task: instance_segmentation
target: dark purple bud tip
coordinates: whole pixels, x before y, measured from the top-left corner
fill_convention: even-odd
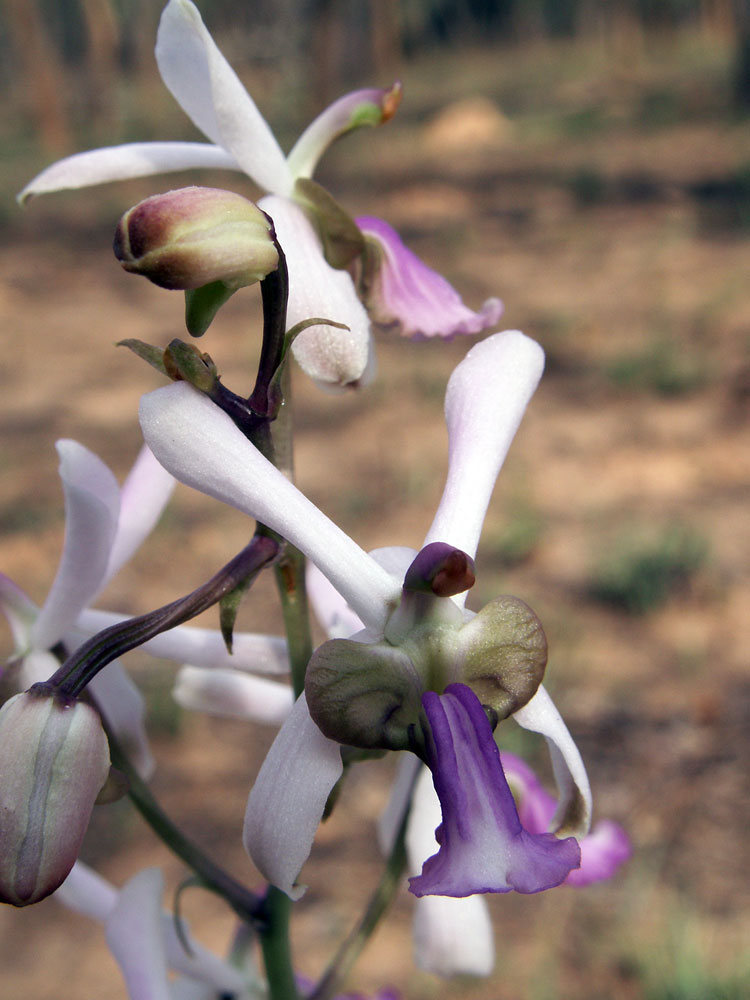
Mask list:
[[[439,597],[450,597],[464,592],[472,587],[475,581],[474,562],[470,556],[446,543],[436,542],[427,545],[419,552],[407,571],[404,581],[404,590],[429,593]]]

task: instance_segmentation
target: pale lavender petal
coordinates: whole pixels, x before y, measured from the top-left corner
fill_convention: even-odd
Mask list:
[[[348,638],[362,630],[364,624],[330,582],[314,564],[308,563],[306,574],[306,584],[308,596],[316,617],[324,629],[329,639],[338,638]]]
[[[507,779],[515,797],[520,820],[525,829],[533,833],[548,832],[557,804],[555,798],[544,788],[534,772],[525,761],[513,754],[505,751],[501,753],[501,762]]]
[[[148,447],[144,444],[120,492],[120,510],[115,538],[113,542],[106,573],[105,582],[113,578],[122,566],[127,563],[156,525],[173,491],[176,481],[157,461]]]
[[[39,648],[50,648],[61,638],[100,588],[103,580],[116,528],[119,510],[119,488],[113,474],[97,456],[75,441],[63,440],[57,443],[60,465],[59,470],[64,489],[66,514],[64,547],[58,571],[47,598],[32,628],[32,642]]]
[[[401,753],[388,802],[378,820],[377,829],[379,846],[382,853],[387,856],[392,850],[406,810],[410,806],[415,789],[415,781],[423,766],[420,760],[411,753]],[[409,865],[415,873],[419,871],[422,863],[434,847],[434,829],[439,821],[439,811],[437,823],[428,830],[431,848],[425,847],[424,855],[417,863]],[[407,850],[411,851],[410,838],[414,820],[423,815],[421,810],[415,807],[409,818],[409,831],[406,842]],[[432,785],[428,770],[425,769],[430,789]]]
[[[370,555],[381,567],[387,571],[401,587],[408,569],[418,553],[416,549],[405,546],[388,546],[378,548],[370,551]]]
[[[489,298],[476,313],[466,306],[458,293],[446,279],[426,265],[404,245],[396,231],[383,220],[373,217],[359,217],[354,221],[372,246],[373,270],[365,279],[364,300],[372,320],[378,324],[396,329],[399,334],[414,340],[436,337],[451,339],[457,335],[482,333],[496,325],[504,307],[498,298]]]
[[[30,598],[8,577],[0,572],[0,608],[9,623],[15,646],[18,651],[23,652],[28,646],[30,631],[38,613],[38,608]]]
[[[581,838],[588,833],[591,821],[592,801],[589,781],[580,753],[555,705],[542,684],[532,699],[512,716],[519,725],[526,729],[543,735],[547,742],[559,795],[557,809],[551,823],[551,829]]]
[[[76,912],[103,923],[115,907],[119,892],[101,875],[82,862],[77,861],[66,879],[53,895],[54,899]]]
[[[77,189],[105,183],[195,168],[242,170],[234,158],[222,148],[210,144],[186,142],[144,142],[101,148],[72,155],[50,165],[25,186],[18,196],[18,201],[22,204],[36,195],[69,189]]]
[[[234,506],[279,532],[307,555],[325,574],[367,626],[382,630],[388,614],[399,600],[400,589],[383,569],[289,482],[287,478],[261,455],[218,407],[186,383],[176,383],[144,396],[141,401],[140,415],[144,436],[160,462],[182,482]]]
[[[298,364],[308,375],[323,386],[333,388],[362,384],[370,359],[371,336],[368,316],[357,295],[352,279],[346,271],[332,268],[325,260],[318,236],[303,210],[290,199],[267,195],[258,205],[271,216],[281,246],[285,254],[289,275],[289,298],[287,314],[287,330],[304,320],[318,317],[346,325],[348,329],[319,325],[312,326],[302,331],[294,340],[292,352]]]
[[[537,343],[517,331],[509,331],[494,335],[474,346],[453,372],[446,393],[445,408],[449,439],[449,469],[445,487],[435,518],[423,544],[441,540],[475,557],[483,522],[496,479],[527,405],[541,377],[545,355]]]
[[[310,717],[303,693],[297,700],[289,716],[281,728],[262,765],[248,800],[243,833],[243,840],[246,850],[264,877],[292,898],[299,899],[306,887],[297,884],[297,877],[308,856],[329,795],[343,771],[339,744],[325,737]]]
[[[168,969],[162,930],[161,898],[163,893],[163,877],[157,869],[148,869],[138,873],[120,891],[115,907],[107,918],[105,927],[107,943],[122,971],[130,1000],[169,1000]]]
[[[178,671],[173,692],[174,699],[184,708],[206,712],[220,716],[241,719],[258,723],[280,726],[290,713],[294,699],[290,686],[248,675],[235,670],[203,668],[185,666]]]
[[[277,636],[235,632],[233,639],[233,654],[228,653],[222,635],[218,630],[201,628],[194,626],[179,626],[149,640],[139,647],[156,657],[203,667],[222,667],[249,671],[262,674],[286,674],[290,671],[286,641]],[[77,618],[76,629],[90,636],[106,628],[127,620],[131,616],[88,608]]]
[[[59,660],[51,653],[46,650],[38,649],[31,649],[22,659],[20,673],[17,680],[17,685],[20,690],[24,690],[35,684],[47,681],[56,671],[60,665]]]
[[[595,824],[590,833],[580,841],[581,853],[581,866],[579,870],[570,872],[565,884],[581,888],[592,883],[612,878],[619,867],[632,856],[632,851],[630,842],[624,830],[617,824],[609,820],[602,820]]]
[[[321,156],[335,140],[350,130],[364,126],[376,126],[389,120],[395,112],[401,99],[401,87],[399,83],[388,89],[363,89],[344,95],[329,106],[306,128],[293,147],[287,159],[288,168],[294,178],[311,177]]]
[[[193,981],[210,987],[203,995],[209,1000],[216,1000],[222,996],[242,998],[246,996],[247,982],[239,969],[235,968],[228,962],[220,958],[195,940],[183,924],[182,931],[182,938],[178,935],[173,914],[161,912],[162,938],[169,968]]]
[[[198,128],[215,143],[229,152],[243,171],[265,190],[286,194],[292,188],[292,177],[283,154],[273,134],[248,93],[216,45],[205,26],[195,5],[186,0],[170,0],[162,15],[157,36],[156,58],[163,81],[186,113]]]
[[[145,726],[145,702],[138,688],[120,663],[115,660],[97,674],[88,685],[109,727],[141,778],[148,781],[155,771],[155,762],[151,753]]]
[[[574,838],[561,840],[550,834],[531,835],[521,827],[513,798],[504,775],[490,725],[476,696],[466,685],[452,684],[442,696],[428,690],[423,697],[423,704],[430,726],[431,737],[427,745],[428,761],[442,810],[442,823],[435,832],[440,852],[427,860],[420,876],[410,879],[410,889],[416,895],[445,895],[462,897],[482,892],[506,892],[512,889],[522,893],[533,893],[559,885],[580,862],[580,851]]]

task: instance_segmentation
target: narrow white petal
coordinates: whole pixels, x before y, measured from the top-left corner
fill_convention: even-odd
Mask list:
[[[304,893],[305,887],[297,884],[297,877],[309,854],[328,796],[343,771],[339,744],[325,737],[310,717],[303,693],[298,699],[267,754],[249,797],[244,823],[243,840],[246,850],[264,877],[295,900]]]
[[[57,443],[60,465],[59,470],[64,489],[66,516],[64,547],[58,571],[47,598],[32,628],[32,641],[39,648],[50,648],[61,638],[102,585],[119,513],[119,488],[112,472],[97,456],[75,441],[63,440]]]
[[[163,891],[163,879],[158,869],[148,869],[138,873],[120,891],[116,905],[106,920],[106,940],[122,971],[131,1000],[169,1000],[168,969],[162,931],[161,898]]]
[[[245,997],[244,991],[247,985],[241,972],[196,941],[189,933],[184,924],[182,939],[177,932],[174,918],[171,913],[163,912],[161,916],[162,932],[167,962],[170,969],[194,981],[194,985],[200,983],[211,988],[202,993],[194,993],[193,996],[204,996],[209,1000],[215,1000],[219,995]],[[186,951],[185,944],[191,952]]]
[[[162,14],[157,37],[156,58],[163,81],[186,113],[200,130],[214,142],[229,152],[244,171],[264,190],[287,193],[291,190],[292,180],[285,158],[273,134],[248,93],[216,45],[205,26],[195,5],[186,0],[171,0]]]
[[[155,762],[150,750],[145,725],[145,702],[139,690],[119,661],[113,661],[94,677],[89,686],[107,723],[141,778],[147,780],[152,777],[155,767]]]
[[[418,967],[435,975],[447,978],[458,975],[488,976],[493,972],[495,952],[491,919],[484,896],[474,895],[461,898],[441,896],[424,896],[416,899],[413,925],[415,962]]]
[[[110,182],[196,168],[241,170],[236,160],[221,147],[202,143],[174,142],[144,142],[101,148],[72,155],[50,165],[25,186],[18,196],[18,202],[23,203],[36,195],[69,189],[77,189]]]
[[[120,492],[120,510],[115,537],[113,542],[106,573],[106,581],[110,580],[133,555],[153,529],[160,517],[173,491],[176,481],[157,461],[148,447],[144,444]]]
[[[53,898],[70,909],[76,912],[103,923],[113,910],[118,898],[118,891],[101,875],[79,860],[73,867],[67,878],[54,894]]]
[[[177,383],[145,395],[141,401],[140,416],[144,437],[161,463],[182,482],[241,510],[277,531],[304,552],[322,570],[367,626],[381,630],[391,607],[398,601],[400,590],[384,570],[287,480],[244,436],[218,407],[186,383]]]
[[[437,541],[447,542],[474,557],[494,484],[527,405],[540,379],[544,362],[543,351],[538,344],[518,331],[510,331],[493,335],[474,346],[454,371],[448,383],[445,406],[449,438],[449,468],[445,488],[435,517],[424,544]]]
[[[271,216],[281,246],[285,254],[289,275],[289,298],[287,316],[287,329],[306,319],[318,317],[345,324],[348,329],[319,325],[310,327],[298,335],[292,346],[292,352],[298,364],[310,377],[324,386],[332,387],[362,384],[370,359],[371,336],[369,319],[348,272],[332,268],[325,260],[318,237],[303,210],[288,198],[267,196],[258,205]]]
[[[182,668],[177,675],[173,692],[174,699],[184,708],[207,712],[215,715],[246,720],[257,723],[280,726],[289,714],[294,700],[290,686],[252,676],[235,670],[202,668],[187,665]]]
[[[287,674],[289,670],[288,654],[285,640],[277,636],[247,633],[234,633],[233,654],[228,653],[221,633],[217,630],[201,628],[194,626],[179,626],[147,641],[140,648],[156,657],[203,667],[216,668],[223,667],[263,674]],[[118,613],[88,609],[79,616],[76,623],[77,630],[90,636],[110,626],[128,620],[130,616]]]
[[[377,828],[378,842],[382,854],[386,856],[391,852],[404,815],[411,802],[417,774],[423,766],[418,758],[410,753],[401,753],[397,767],[396,774],[388,801],[378,820]],[[417,874],[421,869],[422,861],[435,851],[435,842],[432,836],[430,850],[414,868],[410,864],[410,874]],[[431,789],[432,785],[428,770],[426,775]],[[437,823],[440,822],[439,805]]]
[[[566,825],[564,832],[580,838],[588,833],[591,821],[592,801],[589,781],[580,753],[561,716],[544,686],[540,686],[533,698],[512,716],[519,725],[526,729],[543,735],[547,741],[559,795],[557,810],[551,824],[551,829],[556,831],[569,809],[573,806],[578,824],[574,827]]]
[[[38,613],[38,608],[25,593],[8,577],[0,572],[0,608],[9,623],[15,646],[18,651],[23,651],[28,647],[30,631]]]
[[[315,615],[330,639],[337,638],[348,638],[363,629],[363,623],[321,571],[312,563],[308,563],[306,574],[306,584],[308,596]]]

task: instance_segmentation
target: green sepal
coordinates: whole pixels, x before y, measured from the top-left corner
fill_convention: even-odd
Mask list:
[[[254,578],[243,582],[222,597],[219,602],[220,628],[227,651],[231,656],[233,650],[233,635],[235,623],[242,599]]]
[[[208,329],[218,311],[238,289],[229,287],[222,281],[216,281],[195,289],[185,290],[185,319],[186,327],[190,335],[197,338],[202,336]]]
[[[344,744],[365,749],[383,749],[398,750],[411,749],[420,716],[423,683],[412,662],[404,651],[387,643],[365,644],[345,639],[327,641],[315,651],[308,665],[305,681],[305,692],[311,716],[325,736]]]
[[[165,372],[174,381],[186,381],[202,392],[210,395],[218,382],[218,375],[216,366],[209,355],[201,352],[195,347],[176,338],[170,342],[163,354]]]
[[[129,349],[139,357],[145,361],[162,374],[166,376],[167,372],[164,361],[164,353],[163,349],[134,338],[128,338],[117,342],[116,346],[123,346]]]
[[[309,178],[298,178],[295,184],[293,198],[304,209],[315,226],[321,241],[325,258],[330,265],[337,269],[344,269],[365,250],[365,238],[352,218],[324,187]]]

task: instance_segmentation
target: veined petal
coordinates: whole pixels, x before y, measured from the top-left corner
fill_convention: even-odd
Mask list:
[[[428,761],[442,810],[442,822],[435,835],[441,850],[426,861],[420,876],[410,879],[410,889],[416,895],[445,895],[462,897],[482,892],[506,892],[512,889],[522,893],[534,893],[560,884],[580,862],[580,851],[574,838],[560,840],[551,834],[531,835],[521,826],[512,795],[504,775],[490,725],[476,696],[466,685],[454,684],[447,687],[442,696],[428,690],[423,697],[423,704],[430,726],[427,745]]]
[[[105,576],[105,582],[109,581],[133,555],[153,529],[162,513],[173,491],[176,481],[157,461],[148,447],[144,445],[121,489],[119,517]]]
[[[154,774],[155,762],[150,750],[145,727],[145,702],[139,690],[119,661],[114,661],[108,665],[89,682],[89,686],[108,725],[142,779],[147,780]]]
[[[400,589],[384,570],[316,507],[244,437],[225,413],[186,383],[176,383],[143,396],[140,415],[144,436],[159,461],[182,482],[240,509],[278,532],[303,551],[323,572],[366,624],[381,631],[391,607],[399,600]]]
[[[416,340],[437,337],[448,339],[460,334],[478,334],[495,326],[504,308],[499,299],[490,297],[476,313],[465,306],[459,294],[446,279],[426,265],[403,243],[395,230],[383,220],[373,217],[360,217],[355,220],[368,242],[362,279],[364,302],[373,321],[381,325],[394,328],[403,336]]]
[[[201,668],[187,665],[181,668],[176,678],[172,696],[184,708],[207,712],[215,715],[246,720],[252,722],[280,726],[289,714],[294,701],[291,687],[242,673],[236,670]]]
[[[22,204],[36,195],[69,189],[77,189],[104,183],[196,168],[242,170],[240,166],[226,150],[216,145],[187,142],[144,142],[102,148],[71,155],[50,165],[25,186],[18,196],[18,201]]]
[[[303,693],[296,701],[291,713],[281,728],[262,765],[248,800],[243,833],[243,842],[249,855],[264,876],[293,899],[299,899],[306,887],[297,884],[297,877],[308,856],[329,795],[343,770],[339,744],[326,738],[311,719]]]
[[[494,967],[494,943],[491,923],[486,902],[480,894],[460,898],[441,896],[423,896],[416,900],[414,916],[414,944],[416,964],[422,969],[443,977],[458,975],[488,976]],[[438,848],[434,833],[441,821],[441,807],[428,769],[422,765],[414,790],[408,824],[406,841],[409,875],[418,875],[424,863]]]
[[[101,587],[115,533],[119,511],[119,488],[112,472],[97,456],[75,441],[62,439],[56,445],[60,459],[59,470],[64,490],[66,515],[64,547],[57,574],[44,604],[32,628],[32,641],[35,646],[43,649],[52,647],[70,627],[82,610]]]
[[[38,608],[30,598],[8,577],[0,572],[0,609],[8,621],[16,648],[20,652],[24,652],[28,645],[31,627],[38,613]]]
[[[294,340],[292,352],[298,364],[314,380],[326,387],[342,387],[362,382],[370,361],[371,340],[369,318],[357,295],[352,279],[346,271],[332,268],[325,260],[318,236],[303,210],[288,198],[267,195],[257,204],[272,217],[279,242],[285,254],[289,275],[289,295],[287,318],[288,329],[305,320],[318,317],[345,324],[349,329],[318,325],[303,330]]]
[[[592,805],[591,792],[587,774],[580,753],[545,687],[541,684],[536,693],[528,703],[512,715],[515,721],[524,728],[543,735],[547,742],[559,795],[557,809],[551,823],[551,829],[557,833],[571,834],[580,838],[587,834],[590,826]]]
[[[234,633],[232,655],[227,651],[224,640],[219,631],[191,626],[178,626],[147,641],[140,648],[157,657],[201,667],[230,668],[264,674],[287,674],[289,670],[288,653],[285,640],[277,636],[247,633]],[[128,620],[131,616],[99,610],[87,609],[77,618],[76,629],[90,636],[112,625]]]
[[[185,112],[199,129],[215,143],[227,150],[245,172],[264,190],[287,194],[292,188],[292,177],[283,154],[265,119],[208,32],[195,5],[187,0],[170,0],[162,15],[157,36],[156,57],[162,79]]]
[[[496,479],[527,406],[542,374],[545,355],[538,344],[518,331],[509,331],[491,336],[473,347],[451,375],[446,392],[445,409],[449,440],[449,469],[441,501],[424,544],[441,540],[475,557],[483,522]]]
[[[351,130],[365,126],[375,126],[385,123],[395,114],[402,96],[402,85],[398,82],[388,89],[363,89],[344,95],[329,106],[306,128],[293,147],[287,159],[288,167],[293,178],[311,177],[321,156],[335,140]]]
[[[138,873],[119,892],[116,905],[107,918],[105,927],[107,943],[122,971],[129,996],[135,1000],[169,1000],[168,969],[162,933],[161,899],[163,891],[163,877],[157,869],[148,869]]]

